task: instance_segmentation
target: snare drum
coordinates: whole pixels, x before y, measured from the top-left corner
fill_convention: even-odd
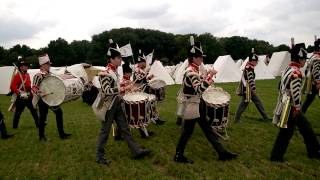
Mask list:
[[[148,94],[148,121],[149,122],[151,121],[155,123],[156,120],[159,119],[159,114],[157,109],[157,105],[156,96],[152,94]]]
[[[145,127],[148,123],[148,119],[146,115],[147,111],[147,107],[148,99],[149,98],[148,94],[141,92],[131,92],[133,93],[128,93],[123,96],[124,104],[125,115],[129,125],[132,128],[138,128]]]
[[[65,74],[64,74],[56,76],[54,75],[47,76],[41,83],[39,88],[43,95],[42,100],[47,104],[50,106],[57,106],[65,102],[66,102],[77,99],[81,96],[83,92],[84,86],[81,80],[71,75]]]
[[[207,120],[213,129],[215,133],[216,133],[221,136],[222,136],[222,132],[226,133],[226,129],[228,121],[229,109],[229,103],[231,98],[230,94],[222,89],[223,88],[209,87],[202,95],[202,101],[205,103],[202,103],[203,108],[201,113],[205,114],[205,116]]]
[[[165,88],[166,84],[165,81],[157,79],[155,80],[149,81],[150,90],[149,91],[150,94],[154,94],[156,96],[156,100],[159,101],[163,101],[165,98]]]

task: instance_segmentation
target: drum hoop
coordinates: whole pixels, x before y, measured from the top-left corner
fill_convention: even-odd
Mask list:
[[[148,94],[141,92],[137,92],[139,93],[133,92],[135,93],[128,93],[124,95],[123,98],[122,98],[125,103],[130,104],[135,104],[146,103],[148,100],[148,96],[149,98]],[[141,94],[145,96],[144,99],[136,101],[134,101],[126,100],[124,97],[130,95],[134,95],[136,94]]]
[[[229,105],[229,103],[231,99],[231,95],[227,92],[221,88],[219,87],[212,87],[214,88],[209,88],[203,93],[208,93],[213,91],[213,92],[217,91],[215,92],[220,92],[227,96],[229,100],[228,100],[225,102],[221,104],[217,104],[211,103],[207,101],[206,101],[205,97],[204,99],[202,94],[202,98],[206,104],[207,105],[211,107],[218,107],[216,108],[223,107]]]

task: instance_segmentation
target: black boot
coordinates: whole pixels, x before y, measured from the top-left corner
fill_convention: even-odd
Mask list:
[[[163,125],[165,122],[166,121],[160,120],[159,117],[156,121],[156,125]]]
[[[174,157],[174,161],[179,163],[192,164],[193,164],[193,161],[190,159],[186,158],[183,154],[183,152],[179,151],[177,151]]]
[[[176,122],[177,125],[181,126],[182,124],[182,118],[181,117],[177,117]]]
[[[14,136],[15,135],[5,134],[7,135],[2,135],[1,138],[4,139],[8,139]]]
[[[230,152],[226,151],[219,154],[219,160],[223,161],[230,160],[237,158],[238,154],[237,154]]]
[[[47,140],[46,136],[43,135],[39,137],[39,140],[42,141],[47,141]]]
[[[61,140],[62,139],[66,139],[68,138],[73,134],[66,133],[64,133],[60,135]]]
[[[320,161],[320,150],[312,154],[309,154],[308,157],[312,159],[319,159]]]
[[[152,152],[150,150],[146,149],[141,149],[135,156],[134,154],[134,159],[140,159],[150,154]]]

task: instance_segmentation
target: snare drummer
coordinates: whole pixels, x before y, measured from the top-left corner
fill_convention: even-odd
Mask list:
[[[29,65],[24,58],[20,58],[17,65],[18,69],[18,73],[15,75],[11,84],[10,87],[11,91],[15,94],[12,96],[16,97],[16,99],[14,103],[15,107],[15,111],[13,119],[13,127],[14,129],[18,128],[19,120],[21,115],[24,110],[26,106],[30,111],[35,123],[36,127],[38,127],[38,115],[36,110],[33,106],[32,103],[31,84],[30,75],[27,73]]]
[[[137,64],[135,67],[133,75],[133,80],[136,84],[136,86],[143,86],[144,90],[144,92],[149,94],[150,88],[149,84],[148,86],[148,81],[152,79],[154,76],[154,75],[149,73],[150,68],[147,68],[146,60],[147,60],[146,56],[143,54],[141,50],[139,50],[138,61],[137,59]],[[155,120],[156,124],[160,125],[164,123],[166,121],[161,120],[159,118]]]
[[[309,158],[317,159],[320,160],[320,145],[318,140],[312,128],[310,123],[304,115],[301,110],[301,97],[303,73],[301,72],[300,68],[304,66],[306,62],[307,56],[307,51],[304,43],[300,43],[293,46],[291,50],[291,61],[285,69],[282,74],[279,90],[279,95],[274,117],[272,122],[280,127],[279,132],[277,136],[272,150],[270,160],[273,161],[283,162],[285,153],[296,128],[298,126],[299,131],[303,138],[306,146],[307,153]],[[284,99],[287,103],[283,103]]]
[[[120,92],[124,92],[128,89],[131,89],[131,86],[120,87],[118,77],[117,69],[121,64],[122,60],[120,50],[117,44],[110,40],[109,41],[110,43],[107,55],[109,62],[105,70],[99,73],[99,80],[101,87],[101,92],[105,95],[104,104],[105,106],[109,106],[105,116],[105,121],[101,121],[101,127],[100,132],[98,137],[96,153],[96,163],[108,165],[109,161],[104,158],[105,151],[104,147],[107,141],[113,121],[115,121],[117,125],[121,132],[122,137],[124,138],[127,143],[132,154],[135,159],[142,158],[150,153],[150,150],[144,149],[141,148],[138,143],[134,141],[130,133],[128,125],[121,107],[122,99],[119,95]]]
[[[124,89],[123,90],[121,93],[121,94],[125,94],[126,92],[135,91],[135,87],[133,85],[134,82],[130,79],[132,75],[132,70],[129,64],[127,63],[126,63],[122,65],[123,75],[123,77],[120,83],[120,87]],[[140,127],[139,129],[139,133],[140,131],[141,138],[146,138],[153,135],[154,133],[151,131],[148,132],[146,128],[145,126],[143,131]],[[116,129],[115,140],[120,140],[121,138],[121,133],[119,129],[119,128]],[[147,134],[149,135],[146,135]]]
[[[64,132],[63,123],[63,114],[62,110],[60,106],[56,106],[50,107],[41,99],[41,96],[46,96],[45,92],[41,92],[39,89],[40,85],[42,81],[45,77],[49,76],[51,64],[49,56],[46,54],[44,54],[38,57],[40,68],[40,72],[39,72],[34,76],[32,90],[35,95],[33,102],[35,102],[34,106],[36,106],[35,98],[40,98],[37,104],[39,108],[39,139],[42,140],[46,141],[47,140],[45,134],[45,128],[48,111],[49,107],[55,114],[56,118],[56,122],[60,139],[65,139],[72,135]]]
[[[135,67],[133,75],[133,81],[138,85],[144,85],[144,90],[147,94],[149,91],[149,86],[147,85],[149,80],[151,80],[154,76],[153,74],[149,74],[150,68],[147,68],[146,60],[146,56],[144,55],[140,49],[139,48],[139,52],[136,66]]]
[[[184,156],[184,152],[186,145],[192,134],[196,123],[198,123],[205,135],[208,140],[217,152],[219,156],[219,160],[228,160],[236,158],[237,154],[232,153],[226,150],[223,146],[219,141],[219,136],[213,132],[212,128],[206,120],[205,114],[203,114],[201,107],[203,107],[201,103],[205,103],[203,101],[198,105],[196,104],[197,113],[195,110],[194,114],[190,114],[190,112],[184,112],[189,114],[188,115],[184,114],[184,122],[181,135],[176,148],[176,153],[174,157],[174,161],[180,163],[188,163],[192,164],[194,162]],[[194,43],[193,35],[190,38],[191,45],[188,49],[188,58],[189,64],[187,69],[184,75],[183,82],[183,96],[185,96],[187,100],[192,98],[195,101],[200,101],[200,96],[213,82],[212,77],[218,72],[214,70],[210,70],[204,80],[202,80],[199,70],[199,67],[203,61],[204,54],[201,46],[200,42]],[[186,101],[186,106],[192,105]]]
[[[239,124],[241,115],[245,110],[249,104],[250,101],[252,100],[260,113],[263,119],[263,120],[267,121],[271,120],[266,113],[262,103],[260,99],[257,95],[256,93],[255,78],[255,74],[254,69],[258,62],[258,57],[255,53],[253,48],[252,51],[249,56],[249,60],[245,66],[245,68],[243,71],[242,78],[239,85],[238,90],[238,95],[241,96],[241,99],[236,112],[235,115],[235,122]]]

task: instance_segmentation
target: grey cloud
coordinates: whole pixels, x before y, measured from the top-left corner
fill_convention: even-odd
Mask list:
[[[47,22],[33,23],[17,18],[10,18],[4,19],[4,17],[0,17],[0,23],[2,27],[0,29],[0,38],[2,43],[3,41],[6,45],[6,42],[11,42],[11,41],[24,39],[31,38],[36,34],[45,28],[46,28],[54,23],[50,22]]]

